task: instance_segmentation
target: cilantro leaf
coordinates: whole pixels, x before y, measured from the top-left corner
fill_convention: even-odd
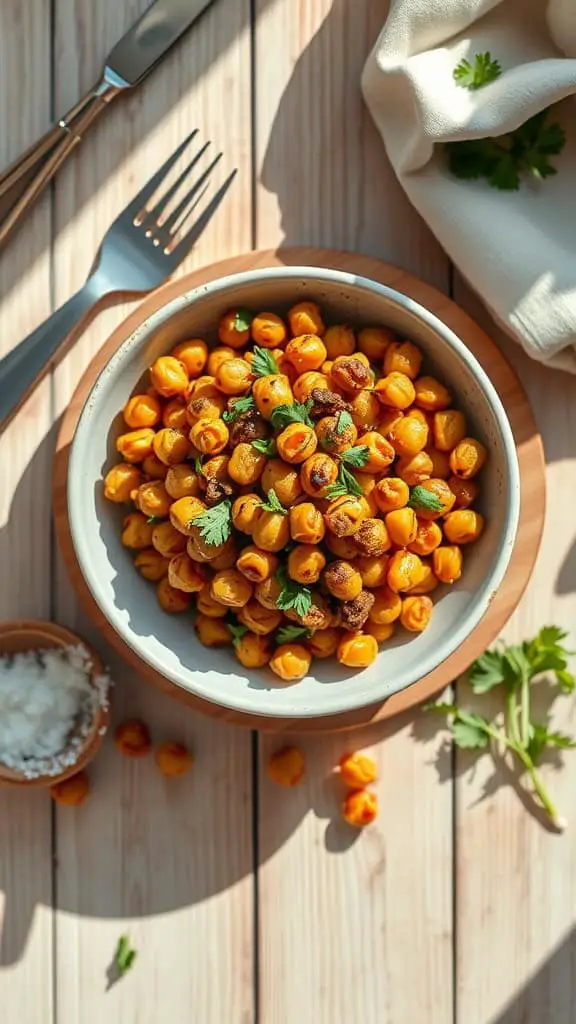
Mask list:
[[[489,740],[489,735],[486,730],[487,722],[481,716],[473,715],[465,715],[460,710],[451,725],[451,730],[454,742],[459,748],[468,749],[476,748],[481,749],[487,747]]]
[[[476,90],[497,79],[502,73],[499,61],[490,59],[492,55],[488,52],[475,54],[473,66],[467,59],[462,59],[453,71],[453,78],[459,86],[472,90]]]
[[[288,577],[286,568],[282,565],[277,572],[276,577],[282,588],[276,602],[277,609],[283,611],[294,610],[301,619],[308,613],[312,604],[312,591],[307,587],[294,581]]]
[[[368,462],[370,455],[370,448],[366,445],[359,445],[346,450],[340,454],[340,462],[343,464],[358,468],[360,468]]]
[[[346,429],[353,425],[353,420],[351,414],[345,410],[341,410],[338,414],[337,418],[336,429],[335,427],[336,434],[341,435],[345,433]]]
[[[222,419],[227,423],[233,423],[243,414],[255,408],[255,402],[252,396],[247,396],[234,399],[232,406],[222,414]]]
[[[277,453],[277,446],[274,438],[267,439],[257,439],[251,442],[252,447],[261,454],[271,457],[275,456]]]
[[[434,512],[438,512],[442,511],[443,507],[442,501],[432,492],[422,485],[416,485],[410,489],[410,497],[408,502],[408,506],[416,510],[421,509]]]
[[[346,467],[342,462],[340,462],[338,472],[338,477],[336,482],[328,487],[326,491],[326,496],[330,501],[344,495],[352,495],[358,497],[362,496],[362,490],[355,477]]]
[[[253,352],[253,358],[251,364],[251,371],[254,376],[261,377],[276,375],[280,372],[277,362],[269,350],[255,346]]]
[[[278,513],[285,516],[289,514],[287,509],[281,503],[276,493],[273,489],[269,489],[267,493],[267,499],[261,506],[262,511],[265,511],[273,513]]]
[[[146,524],[148,525],[155,524],[162,521],[161,517],[153,516],[154,515],[150,516],[146,519]]]
[[[205,510],[193,518],[192,525],[198,526],[202,538],[207,544],[217,546],[224,543],[232,534],[232,505],[230,501],[225,500],[210,508]]]
[[[234,328],[237,332],[244,332],[250,329],[254,316],[252,312],[246,308],[240,307],[235,311]]]
[[[302,639],[306,639],[310,637],[310,631],[305,626],[295,625],[285,625],[279,628],[275,635],[276,642],[279,644],[284,644],[300,638]]]
[[[576,740],[566,734],[556,731],[550,731],[545,723],[533,723],[532,726],[529,744],[527,750],[535,765],[539,762],[546,747],[553,747],[557,749],[572,749],[576,748]]]
[[[248,627],[237,623],[227,622],[226,625],[232,637],[233,646],[237,646],[240,641],[248,631]]]
[[[195,458],[194,462],[194,466],[196,474],[200,477],[204,475],[203,473],[202,456],[201,454]]]
[[[502,662],[502,654],[497,651],[485,651],[471,666],[468,672],[468,679],[471,687],[474,693],[479,694],[485,693],[489,691],[494,687],[501,684],[505,681],[505,673]]]
[[[309,414],[313,404],[312,400],[302,403],[295,402],[289,405],[285,404],[276,407],[272,412],[270,418],[270,422],[275,429],[282,429],[291,423],[302,422],[309,426],[314,426]]]
[[[121,977],[132,967],[137,954],[135,950],[131,948],[128,937],[124,935],[119,938],[114,957],[114,964],[119,977]]]

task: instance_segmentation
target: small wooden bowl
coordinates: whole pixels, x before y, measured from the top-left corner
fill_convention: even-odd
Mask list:
[[[103,664],[90,646],[81,638],[63,627],[49,621],[37,620],[14,620],[0,624],[0,655],[14,654],[33,650],[42,650],[82,645],[88,652],[92,661],[91,682],[104,672]],[[90,731],[79,748],[77,760],[70,766],[57,775],[43,775],[29,779],[19,772],[9,768],[0,762],[0,785],[35,787],[49,787],[76,774],[92,760],[100,748],[109,720],[109,709],[98,705],[96,709]]]

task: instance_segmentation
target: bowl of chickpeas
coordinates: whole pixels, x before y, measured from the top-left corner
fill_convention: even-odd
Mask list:
[[[519,515],[519,472],[514,438],[501,400],[475,357],[445,324],[410,298],[364,277],[323,268],[272,267],[219,279],[168,302],[121,345],[99,377],[81,414],[71,451],[68,478],[69,524],[78,562],[93,596],[112,627],[145,663],[181,688],[222,706],[259,715],[298,718],[342,713],[386,698],[428,674],[458,648],[480,622],[506,572],[515,541]]]

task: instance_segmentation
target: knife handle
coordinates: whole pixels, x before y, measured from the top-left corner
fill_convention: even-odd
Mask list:
[[[0,175],[0,249],[2,248],[33,204],[80,141],[93,122],[112,99],[122,90],[118,87],[110,84],[104,80],[98,87],[92,90],[84,97],[53,127]]]

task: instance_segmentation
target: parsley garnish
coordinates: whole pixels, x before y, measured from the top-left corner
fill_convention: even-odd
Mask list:
[[[309,588],[290,579],[284,566],[277,571],[276,577],[282,587],[282,589],[276,601],[276,608],[283,611],[293,609],[299,617],[303,618],[308,612],[312,603],[312,593]]]
[[[476,139],[446,143],[449,170],[458,178],[471,180],[485,178],[490,186],[502,190],[516,191],[520,187],[521,175],[527,173],[540,180],[557,173],[549,158],[560,153],[565,145],[566,137],[564,130],[558,123],[547,123],[548,110],[542,110],[513,132],[494,138]]]
[[[227,627],[232,637],[233,645],[237,646],[240,641],[243,637],[248,631],[248,629],[245,625],[236,624],[228,622]]]
[[[362,490],[355,477],[346,467],[344,463],[340,462],[337,481],[328,487],[326,492],[326,496],[329,500],[333,500],[344,495],[352,495],[356,497],[362,496]]]
[[[272,457],[277,454],[277,446],[274,438],[268,439],[257,439],[251,442],[252,447],[254,447],[256,451],[267,456]]]
[[[335,430],[338,435],[341,435],[345,433],[346,429],[353,425],[353,419],[349,412],[345,410],[341,410],[338,414],[336,426]]]
[[[261,506],[262,511],[265,511],[274,513],[278,513],[285,516],[289,514],[287,509],[282,505],[273,489],[269,489],[267,493],[267,499]]]
[[[501,66],[497,60],[492,60],[489,52],[475,54],[473,66],[467,59],[462,59],[453,71],[453,78],[459,86],[472,90],[476,90],[497,79],[501,74]]]
[[[299,638],[306,639],[310,637],[310,631],[306,627],[294,624],[282,626],[275,635],[276,642],[279,644],[291,643],[290,642]]]
[[[153,516],[154,515],[150,516],[146,519],[146,525],[155,524],[162,521],[161,517]]]
[[[198,476],[203,476],[202,455],[195,457],[194,464],[195,471]]]
[[[433,512],[441,512],[443,509],[443,503],[435,494],[422,485],[415,485],[410,492],[410,498],[407,505],[415,510],[422,509]]]
[[[360,445],[346,450],[340,454],[340,462],[353,467],[359,468],[363,466],[368,462],[370,455],[370,448],[366,445]]]
[[[291,423],[302,422],[309,426],[313,426],[313,422],[310,418],[309,414],[313,404],[313,400],[308,400],[304,404],[296,402],[289,405],[285,404],[277,406],[271,413],[270,422],[275,429],[282,429]]]
[[[246,308],[242,307],[235,310],[234,329],[239,332],[243,332],[249,330],[255,315],[249,310]]]
[[[455,703],[442,703],[430,706],[432,710],[448,715],[453,741],[458,747],[484,749],[492,742],[514,755],[529,778],[534,792],[554,825],[561,830],[566,827],[566,822],[559,814],[548,793],[537,767],[546,748],[576,748],[576,740],[566,734],[550,729],[548,721],[537,721],[532,716],[532,686],[537,679],[549,672],[562,692],[572,692],[576,685],[575,679],[567,669],[569,653],[562,644],[568,634],[554,625],[542,628],[536,637],[519,645],[501,646],[485,653],[473,663],[467,675],[473,694],[480,695],[502,686],[504,709],[504,720],[502,726],[494,719],[466,711]]]
[[[230,536],[232,532],[232,506],[230,501],[224,500],[211,508],[207,509],[193,518],[192,525],[198,526],[202,539],[209,545],[217,546],[224,543]]]
[[[279,374],[279,366],[269,350],[255,346],[253,352],[253,358],[251,364],[251,371],[254,376],[258,377],[262,377]]]
[[[223,412],[222,419],[227,423],[233,423],[243,414],[255,408],[255,402],[252,396],[246,396],[235,400],[231,408]]]
[[[118,976],[121,977],[132,967],[137,954],[135,950],[131,948],[128,937],[124,935],[119,939],[114,956],[114,963]]]

